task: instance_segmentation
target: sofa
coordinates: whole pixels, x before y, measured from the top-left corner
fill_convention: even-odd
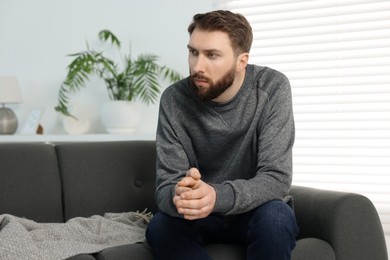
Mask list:
[[[152,212],[156,212],[157,208],[154,201],[155,179],[155,141],[109,141],[103,142],[34,143],[0,143],[0,214],[11,214],[43,223],[63,223],[74,217],[86,217],[112,212],[142,211],[146,208]],[[328,260],[332,259],[343,260],[387,260],[387,251],[382,226],[376,210],[371,201],[364,196],[354,193],[330,191],[298,186],[292,186],[291,193],[294,199],[294,208],[300,230],[296,247],[293,252],[292,260]],[[113,247],[94,254],[81,254],[69,258],[74,260],[85,259],[138,259],[155,259],[147,243],[137,243]],[[214,260],[245,259],[245,249],[236,245],[228,244],[210,244],[205,246]]]

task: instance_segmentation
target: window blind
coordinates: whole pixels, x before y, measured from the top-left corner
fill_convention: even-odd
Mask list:
[[[226,9],[241,13],[250,21],[254,32],[254,41],[252,46],[250,63],[267,66],[279,70],[287,75],[292,86],[293,104],[296,126],[296,140],[293,153],[294,169],[293,184],[335,190],[356,192],[364,195],[371,199],[378,210],[389,246],[390,238],[390,0],[319,0],[315,1],[295,0],[243,0],[239,1],[215,0],[213,9]]]

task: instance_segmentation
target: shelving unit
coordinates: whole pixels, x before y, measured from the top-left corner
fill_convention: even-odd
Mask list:
[[[121,135],[111,134],[92,134],[70,135],[24,135],[16,134],[14,135],[0,135],[0,143],[6,143],[6,142],[10,143],[21,142],[43,142],[47,143],[54,142],[79,142],[110,141],[115,141],[138,140],[155,140],[155,134],[125,134]]]

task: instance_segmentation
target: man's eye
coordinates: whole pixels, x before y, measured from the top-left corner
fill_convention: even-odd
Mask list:
[[[194,56],[198,55],[198,52],[195,50],[191,50],[190,48],[189,53]]]
[[[214,59],[218,57],[219,56],[215,53],[209,53],[208,56],[210,59]]]

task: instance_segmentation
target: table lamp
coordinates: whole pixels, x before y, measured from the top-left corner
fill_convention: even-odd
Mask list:
[[[0,106],[1,104],[0,111],[0,134],[14,134],[18,127],[18,121],[16,116],[14,112],[9,108],[5,107],[5,104],[20,103],[22,100],[20,89],[17,78],[10,76],[0,76]]]

